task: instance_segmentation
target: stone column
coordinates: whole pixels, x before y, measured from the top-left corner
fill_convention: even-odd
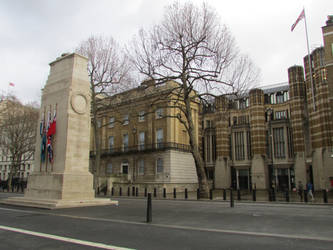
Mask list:
[[[250,92],[250,127],[251,133],[252,151],[253,155],[251,168],[252,172],[252,183],[256,185],[257,189],[266,189],[268,186],[268,174],[267,167],[265,163],[266,148],[265,144],[266,140],[265,135],[266,135],[265,120],[264,97],[263,90],[259,89],[252,89]]]
[[[219,189],[224,188],[230,188],[231,184],[231,178],[230,167],[228,164],[230,153],[229,129],[228,122],[229,118],[228,107],[228,100],[225,96],[221,96],[216,99],[216,107],[217,111],[216,112],[215,122],[216,126],[216,154],[217,154],[215,166],[215,181],[214,179],[215,188]]]
[[[309,143],[307,135],[308,133],[308,129],[305,125],[304,121],[307,117],[306,91],[305,84],[304,80],[303,67],[299,66],[293,66],[288,69],[288,75],[290,90],[290,109],[291,113],[290,117],[291,121],[293,136],[293,147],[295,155],[295,162],[294,166],[295,174],[295,184],[297,185],[298,181],[302,181],[304,185],[306,182],[306,150],[305,146]]]

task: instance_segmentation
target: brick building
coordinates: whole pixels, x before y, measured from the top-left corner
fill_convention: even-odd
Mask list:
[[[289,83],[279,85],[261,89],[251,89],[248,94],[241,98],[224,95],[216,98],[214,104],[204,109],[203,116],[203,124],[204,128],[203,137],[203,154],[209,175],[214,181],[214,188],[230,188],[250,189],[254,187],[258,189],[276,188],[280,190],[292,189],[299,181],[306,182],[311,181],[316,189],[328,189],[333,187],[333,149],[332,145],[333,133],[332,117],[333,105],[333,17],[329,16],[326,24],[323,28],[324,46],[313,50],[310,56],[310,60],[313,74],[313,83],[311,83],[308,56],[304,57],[304,71],[302,66],[293,66],[288,69]]]

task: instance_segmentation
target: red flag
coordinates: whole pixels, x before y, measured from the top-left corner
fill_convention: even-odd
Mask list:
[[[53,119],[49,126],[48,133],[47,131],[47,136],[51,136],[55,134],[56,132],[56,112],[55,110]]]
[[[293,31],[296,26],[300,20],[301,21],[305,16],[305,14],[304,9],[303,9],[296,21],[291,27],[291,31]]]
[[[14,87],[15,85],[15,84],[11,82],[10,81],[9,86]]]

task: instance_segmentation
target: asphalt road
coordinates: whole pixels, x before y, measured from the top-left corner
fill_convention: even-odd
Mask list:
[[[214,201],[193,201],[153,200],[153,212],[152,223],[145,223],[146,217],[146,200],[138,199],[118,198],[119,206],[108,206],[47,210],[0,205],[0,249],[118,249],[122,248],[141,249],[277,249],[309,249],[313,250],[322,249],[333,249],[333,206],[295,204],[241,203],[236,203],[234,208],[230,208],[228,202]],[[0,198],[13,194],[0,193]]]

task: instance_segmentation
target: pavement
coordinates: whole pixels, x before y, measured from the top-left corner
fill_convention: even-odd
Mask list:
[[[235,202],[235,207],[231,208],[229,202],[217,201],[152,200],[152,223],[146,223],[147,200],[143,198],[118,197],[119,206],[105,206],[48,210],[0,205],[0,249],[164,249],[303,249],[333,249],[333,205],[294,203],[265,203]],[[10,193],[0,193],[0,199],[13,195],[22,195]]]

